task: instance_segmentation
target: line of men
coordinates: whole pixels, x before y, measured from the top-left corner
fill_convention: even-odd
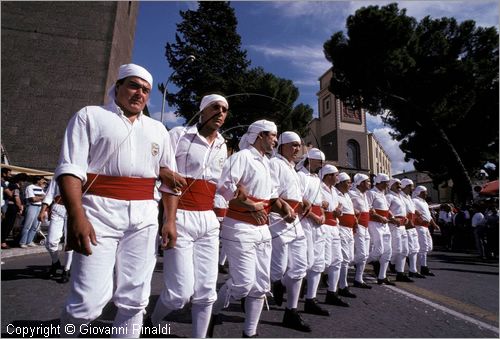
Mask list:
[[[418,234],[429,235],[427,242],[420,241],[420,264],[424,273],[426,253],[433,247],[426,223],[432,222],[429,211],[421,209],[427,203],[413,200],[416,209],[406,211],[406,207],[392,211],[384,191],[390,179],[384,174],[377,175],[374,188],[369,191],[369,178],[359,173],[354,178],[355,186],[352,200],[349,176],[330,165],[324,165],[325,156],[319,149],[311,149],[295,167],[295,161],[301,148],[301,138],[293,131],[284,132],[278,137],[277,124],[262,119],[251,124],[240,140],[239,151],[228,157],[226,143],[220,132],[230,106],[224,96],[213,94],[203,97],[199,109],[199,122],[192,126],[174,128],[168,133],[162,124],[142,114],[153,84],[152,75],[140,65],[128,64],[120,67],[118,79],[108,93],[113,100],[106,106],[87,106],[74,115],[66,131],[59,164],[55,173],[67,211],[68,247],[74,250],[70,292],[61,316],[61,328],[69,329],[96,319],[112,298],[118,310],[112,328],[114,337],[133,337],[153,335],[167,315],[191,302],[192,306],[192,337],[212,336],[221,311],[233,300],[241,302],[245,315],[242,337],[257,337],[257,328],[266,297],[272,291],[276,304],[282,305],[285,290],[288,296],[282,325],[309,333],[312,328],[302,320],[297,309],[304,277],[306,282],[304,312],[328,316],[329,312],[319,305],[316,295],[322,272],[328,273],[328,293],[325,303],[346,306],[339,296],[354,297],[347,285],[347,272],[350,262],[357,259],[355,287],[370,288],[362,279],[365,261],[379,262],[378,283],[392,284],[385,275],[392,252],[390,223],[405,230],[409,213],[413,213]],[[156,261],[157,222],[158,210],[154,195],[155,182],[158,177],[163,181],[159,189],[164,215],[161,231],[164,287],[152,313],[144,318],[144,312],[149,300],[152,274]],[[229,263],[229,277],[217,293],[219,238]],[[226,201],[227,209],[221,225],[213,209],[216,193]],[[394,256],[395,261],[402,273],[401,256]],[[77,336],[77,332],[62,333],[66,336]],[[422,188],[414,190],[424,195]]]

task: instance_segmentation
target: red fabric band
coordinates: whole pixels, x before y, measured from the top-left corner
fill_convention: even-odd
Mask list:
[[[189,178],[185,178],[187,182],[187,186],[182,189],[182,193],[178,205],[178,209],[186,210],[191,211],[205,211],[214,209],[214,200],[216,188],[216,185],[206,180],[202,180]]]
[[[154,189],[156,178],[144,178],[128,177],[114,176],[98,175],[91,173],[87,173],[87,181],[83,188],[84,193],[94,195],[121,200],[125,200],[129,201],[136,200],[154,200]]]

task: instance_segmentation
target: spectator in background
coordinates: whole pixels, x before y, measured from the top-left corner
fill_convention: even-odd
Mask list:
[[[474,238],[476,249],[478,254],[481,259],[486,259],[487,248],[486,237],[486,224],[487,220],[484,214],[484,206],[480,204],[474,204],[472,208],[473,210],[473,214],[471,224],[473,231]]]
[[[498,252],[499,230],[499,220],[498,207],[494,205],[491,205],[488,210],[486,218],[488,246],[489,250],[488,255],[494,258],[498,257]]]
[[[24,206],[21,199],[21,183],[26,182],[28,177],[26,173],[19,173],[10,179],[8,184],[4,191],[6,198],[6,204],[7,206],[5,214],[5,218],[2,222],[1,229],[2,227],[1,236],[1,249],[10,249],[6,241],[12,230],[15,224],[17,216],[21,216],[24,211]]]
[[[441,204],[440,209],[438,216],[438,224],[440,227],[442,233],[443,243],[444,249],[448,251],[452,249],[453,245],[454,232],[453,225],[453,215],[452,208],[450,204]]]
[[[23,224],[21,239],[19,242],[21,248],[33,247],[36,246],[33,241],[39,226],[38,216],[42,206],[42,202],[45,196],[44,190],[43,190],[46,184],[46,180],[41,176],[33,176],[33,184],[28,186],[25,191],[25,196],[27,205],[25,218]]]
[[[1,181],[2,197],[1,210],[2,216],[2,220],[4,219],[7,208],[7,202],[9,195],[8,193],[6,197],[5,189],[6,190],[7,189],[11,175],[11,169],[3,167],[1,169]]]

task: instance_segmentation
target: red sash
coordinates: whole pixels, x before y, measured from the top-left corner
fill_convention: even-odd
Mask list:
[[[376,214],[377,214],[386,218],[390,217],[389,216],[389,210],[383,210],[375,209]],[[376,220],[375,219],[373,216],[370,216],[370,221],[371,221],[380,222]]]
[[[407,219],[412,222],[410,226],[409,224],[405,225],[406,227],[406,229],[411,229],[415,227],[414,224],[415,219],[415,215],[414,213],[408,212],[407,215]]]
[[[226,208],[216,208],[214,207],[213,209],[215,213],[218,218],[224,218],[226,216],[227,210]]]
[[[369,212],[360,212],[359,216],[358,217],[358,224],[359,224],[365,227],[368,227],[368,225],[370,218]]]
[[[333,212],[325,211],[325,224],[331,226],[337,226],[337,219],[334,217]]]
[[[290,205],[297,214],[299,214],[303,213],[302,206],[301,202],[293,200],[286,199],[282,199]]]
[[[417,226],[422,226],[427,227],[431,224],[430,223],[429,221],[424,221],[420,216],[416,215],[415,214],[414,225]]]
[[[397,216],[393,218],[397,220],[399,224],[398,226],[403,226],[407,223],[408,219],[406,217],[402,216]]]
[[[321,206],[317,205],[312,205],[310,211],[311,212],[318,216],[321,216],[322,215],[322,211]]]
[[[344,214],[338,217],[340,226],[343,226],[351,228],[355,228],[354,227],[357,223],[357,221],[355,215],[351,214]]]
[[[262,223],[257,222],[252,212],[245,209],[239,206],[235,206],[232,202],[229,202],[229,207],[227,211],[226,216],[236,220],[242,221],[253,225],[260,226],[265,225],[269,222],[267,216],[269,213],[271,206],[268,205],[265,209],[266,217],[265,221]],[[251,201],[256,202],[264,202],[269,205],[269,200],[259,199],[252,197],[248,197]]]
[[[87,173],[87,181],[83,187],[82,190],[88,194],[120,200],[125,200],[129,201],[136,200],[154,200],[154,189],[156,178],[144,178],[128,177],[114,176],[98,175],[91,173]]]
[[[189,178],[186,178],[187,184],[183,189],[178,205],[178,209],[186,210],[191,211],[202,211],[213,210],[214,206],[214,200],[216,188],[216,185],[206,180],[202,180]]]

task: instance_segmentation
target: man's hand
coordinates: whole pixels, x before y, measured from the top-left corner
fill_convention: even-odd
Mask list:
[[[253,208],[252,215],[255,219],[259,225],[263,225],[267,223],[268,217],[265,209],[268,207],[268,204],[263,202],[255,202]]]
[[[177,192],[177,193],[181,191],[183,187],[187,186],[187,183],[185,179],[179,174],[165,167],[161,167],[159,175],[161,180],[163,184],[167,185],[169,187],[175,192]]]
[[[162,250],[166,250],[174,248],[176,244],[177,236],[176,227],[175,223],[169,222],[168,221],[163,224],[162,228],[161,233],[162,240],[161,247]]]
[[[234,194],[234,198],[239,200],[242,201],[246,201],[248,196],[248,193],[245,186],[240,184],[238,184],[237,187],[237,189]]]
[[[45,222],[47,220],[48,214],[46,210],[42,209],[39,214],[37,218],[37,220],[41,222]]]
[[[83,213],[75,217],[70,217],[68,214],[67,237],[67,249],[73,250],[79,253],[83,254],[87,256],[92,254],[92,252],[90,244],[97,246],[96,234],[93,227]]]
[[[303,200],[303,215],[306,216],[309,214],[311,208],[311,204],[308,200],[304,199]]]
[[[294,222],[297,216],[296,212],[294,210],[288,203],[284,202],[283,202],[282,206],[283,210],[283,214],[282,216],[285,222],[290,223]]]

